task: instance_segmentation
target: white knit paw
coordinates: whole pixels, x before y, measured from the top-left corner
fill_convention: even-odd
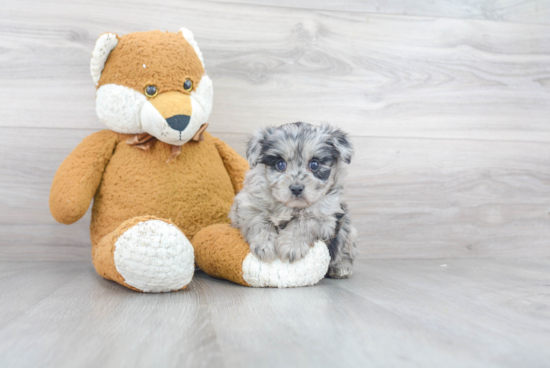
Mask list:
[[[144,292],[167,292],[181,289],[191,281],[194,271],[194,253],[192,245],[182,232],[175,226],[160,220],[147,220],[139,223],[123,233],[115,244],[114,259],[116,268],[127,284]]]
[[[264,262],[258,259],[252,252],[248,254],[243,262],[243,278],[251,287],[277,287],[281,288],[292,287],[297,287],[313,285],[320,281],[326,275],[330,260],[330,255],[326,245],[323,241],[318,241],[310,248],[305,257],[292,263],[278,259],[271,262]]]

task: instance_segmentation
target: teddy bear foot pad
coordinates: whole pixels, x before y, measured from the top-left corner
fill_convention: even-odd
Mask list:
[[[193,249],[190,243],[181,231],[175,226],[160,220],[148,220],[137,224],[122,234],[115,243],[114,259],[117,270],[125,280],[126,283],[144,292],[166,292],[181,289],[190,282],[194,272],[194,260]]]
[[[115,230],[103,238],[92,250],[92,255],[94,266],[99,275],[135,290],[145,292],[166,292],[180,290],[186,287],[192,279],[194,272],[194,251],[192,245],[179,228],[169,221],[151,216],[143,216],[130,219],[124,222]]]

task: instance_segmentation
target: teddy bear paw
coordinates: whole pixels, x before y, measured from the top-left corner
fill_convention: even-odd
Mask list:
[[[194,272],[194,253],[192,245],[182,232],[175,226],[161,220],[148,220],[140,222],[123,233],[117,240],[115,244],[114,259],[116,268],[127,284],[144,292],[166,292],[183,289],[191,280]]]

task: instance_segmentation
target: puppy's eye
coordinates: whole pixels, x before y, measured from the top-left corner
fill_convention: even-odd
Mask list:
[[[183,85],[184,90],[188,92],[189,91],[193,88],[193,84],[191,80],[190,79],[186,79]]]
[[[280,171],[284,171],[285,170],[287,165],[285,161],[283,160],[281,160],[276,163],[276,169]]]
[[[320,164],[319,163],[317,160],[313,160],[309,162],[309,167],[311,171],[315,171],[318,170]]]
[[[158,92],[158,90],[156,86],[154,85],[149,85],[145,87],[145,91],[144,91],[146,96],[151,98],[156,96]]]

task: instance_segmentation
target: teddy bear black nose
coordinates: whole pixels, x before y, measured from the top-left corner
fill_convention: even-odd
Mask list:
[[[289,187],[291,191],[295,196],[299,196],[302,192],[304,188],[304,185],[292,185]]]
[[[186,115],[176,115],[166,119],[167,124],[173,129],[181,132],[182,131],[188,126],[190,120],[190,116]]]

